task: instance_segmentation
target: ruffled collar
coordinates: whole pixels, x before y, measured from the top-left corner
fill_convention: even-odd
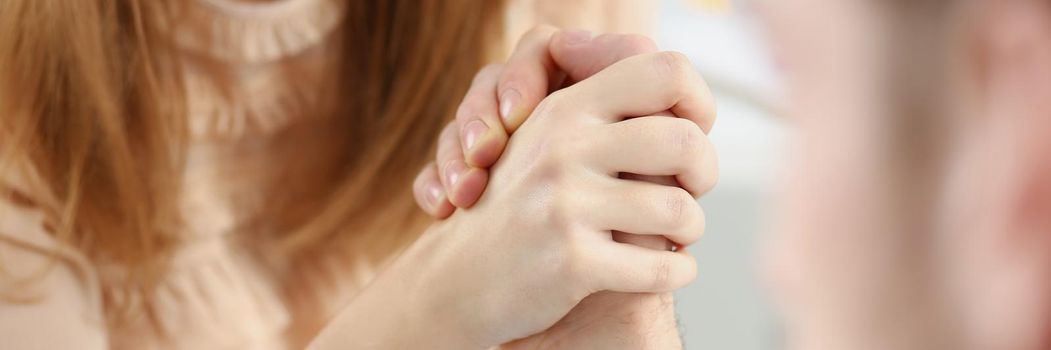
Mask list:
[[[345,0],[274,0],[267,2],[256,3],[233,0],[197,0],[188,2],[185,8],[185,20],[175,28],[174,37],[177,44],[185,50],[206,55],[219,60],[234,63],[261,63],[273,61],[299,53],[321,42],[340,22],[344,15]]]

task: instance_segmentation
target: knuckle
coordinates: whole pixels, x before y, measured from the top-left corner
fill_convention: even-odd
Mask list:
[[[534,217],[542,218],[543,222],[559,230],[567,230],[572,228],[575,218],[573,211],[577,208],[575,201],[577,200],[568,189],[572,187],[566,181],[568,171],[562,160],[565,157],[554,152],[544,152],[524,171],[530,188],[528,202],[533,203],[531,212]]]
[[[575,208],[572,197],[565,194],[566,191],[561,191],[555,190],[551,195],[551,204],[546,215],[544,215],[546,221],[552,225],[557,231],[564,234],[568,234],[574,229],[575,217],[572,213],[572,209]],[[559,187],[557,184],[550,187],[556,188]]]
[[[594,142],[589,140],[584,133],[577,130],[569,130],[565,133],[557,138],[559,151],[556,153],[562,156],[562,161],[567,162],[566,164],[572,164],[568,162],[576,162],[580,155],[590,153],[591,148],[595,147]]]
[[[511,88],[519,88],[518,84],[526,83],[537,80],[536,73],[535,73],[523,68],[530,68],[528,67],[523,67],[523,65],[512,62],[504,69],[500,72],[499,81],[497,84],[498,90],[505,90]]]
[[[661,290],[666,289],[670,282],[672,267],[672,263],[669,257],[663,254],[661,254],[654,260],[651,273],[652,290]]]
[[[544,138],[529,146],[525,156],[528,160],[522,172],[535,184],[547,188],[556,188],[563,185],[562,182],[566,180],[566,175],[570,170],[576,153],[571,149],[575,146],[567,145],[567,141],[562,141],[562,137],[553,136]]]
[[[658,77],[667,82],[670,94],[674,97],[685,95],[694,89],[694,82],[697,76],[689,59],[682,53],[670,51],[665,51],[654,54],[653,59],[654,68]]]
[[[559,169],[563,169],[563,167],[571,162],[573,157],[572,144],[571,146],[572,141],[564,141],[562,142],[555,142],[557,146],[550,150],[546,158],[548,161],[548,165]]]
[[[662,76],[671,77],[680,77],[685,75],[689,71],[693,69],[688,58],[682,53],[671,51],[664,51],[653,54],[653,62],[657,70]]]
[[[516,69],[517,66],[511,65],[506,69],[502,70],[497,84],[498,92],[512,88],[516,88],[520,81],[527,80],[530,76],[529,72],[524,72],[520,69]]]
[[[464,120],[468,118],[483,115],[488,104],[487,102],[483,100],[484,96],[479,96],[468,94],[458,107],[456,114],[456,118],[459,120]]]
[[[669,230],[673,230],[684,226],[689,218],[692,207],[695,203],[694,199],[684,190],[680,188],[674,188],[666,195],[663,210],[664,214],[662,218],[663,225],[663,229]]]
[[[672,122],[673,130],[668,138],[669,146],[679,151],[682,156],[697,164],[685,164],[688,165],[700,165],[700,158],[703,154],[706,143],[706,136],[701,128],[691,121],[679,118],[675,118]]]
[[[478,115],[484,115],[493,111],[485,109],[495,109],[495,98],[492,97],[492,92],[495,91],[497,78],[503,70],[503,66],[499,64],[489,64],[481,69],[474,77],[471,84],[471,87],[457,108],[455,115],[457,119],[462,119]]]

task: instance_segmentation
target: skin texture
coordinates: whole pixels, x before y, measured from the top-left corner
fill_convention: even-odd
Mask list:
[[[684,246],[696,241],[703,230],[703,216],[692,194],[681,188],[619,178],[620,172],[695,179],[708,184],[702,160],[709,142],[700,125],[710,125],[712,116],[706,113],[711,100],[691,64],[680,54],[664,52],[635,56],[616,63],[593,76],[547,97],[516,133],[493,168],[492,183],[475,206],[434,225],[367,288],[323,332],[315,346],[322,348],[328,344],[350,344],[389,348],[413,347],[412,341],[427,339],[428,347],[486,348],[529,336],[551,327],[587,296],[597,292],[656,293],[674,290],[694,279],[695,261],[684,251],[654,250],[614,241],[612,230],[644,235],[664,235]],[[403,331],[370,345],[359,342],[379,334],[391,334],[395,328]],[[641,117],[669,110],[693,118]]]

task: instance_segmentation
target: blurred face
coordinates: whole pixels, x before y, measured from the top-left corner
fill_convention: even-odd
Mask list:
[[[919,285],[911,273],[913,261],[897,228],[888,193],[895,192],[886,181],[884,154],[887,142],[885,77],[892,76],[886,58],[890,34],[885,11],[866,1],[817,0],[770,0],[759,3],[776,56],[784,69],[789,105],[789,117],[796,126],[792,157],[785,162],[775,228],[764,266],[787,325],[787,346],[794,349],[905,349],[910,335],[920,331],[911,322],[922,322],[900,312],[922,306]]]
[[[759,0],[775,49],[786,69],[791,116],[797,127],[791,159],[786,161],[773,240],[765,256],[766,271],[785,316],[790,349],[1048,349],[1051,345],[1051,208],[1051,137],[1051,46],[1046,39],[1051,31],[1051,5],[1042,0],[990,1],[921,1]]]

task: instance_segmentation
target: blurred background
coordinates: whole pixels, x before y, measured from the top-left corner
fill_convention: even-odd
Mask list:
[[[701,200],[707,219],[707,231],[701,242],[689,249],[699,260],[699,277],[694,283],[677,294],[677,309],[687,349],[729,349],[742,350],[779,348],[779,324],[758,279],[758,251],[766,220],[765,216],[787,127],[779,116],[779,96],[776,72],[767,52],[759,23],[742,4],[715,0],[661,0],[656,36],[661,49],[680,51],[690,57],[711,87],[717,99],[719,116],[711,137],[720,157],[720,180],[718,186]]]

